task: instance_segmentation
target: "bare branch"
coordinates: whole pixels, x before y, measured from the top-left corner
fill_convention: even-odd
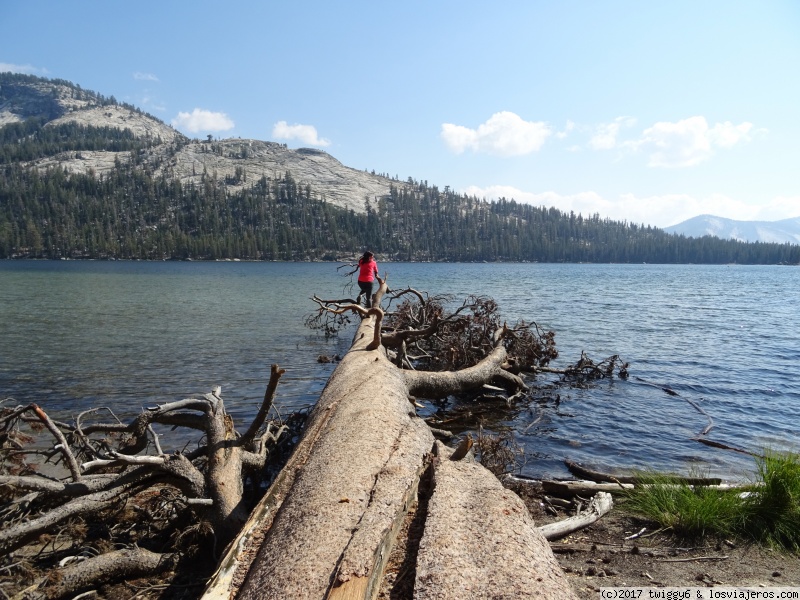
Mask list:
[[[436,398],[459,393],[479,387],[490,380],[500,372],[501,366],[506,359],[507,353],[505,347],[499,343],[488,356],[476,365],[455,372],[451,371],[440,372],[422,371],[402,371],[409,391],[412,396],[432,397]]]
[[[586,511],[577,516],[562,520],[557,522],[544,525],[538,527],[539,532],[548,540],[558,539],[587,526],[593,523],[610,511],[613,507],[613,499],[610,493],[599,491],[592,499]]]
[[[367,314],[367,309],[355,303],[339,304],[339,301],[331,301],[319,299],[317,296],[313,296],[312,300],[320,306],[320,311],[322,311],[336,315],[340,315],[349,312],[355,312],[364,318]]]
[[[146,449],[148,442],[148,432],[152,431],[151,426],[154,422],[166,425],[186,427],[202,431],[205,431],[205,420],[203,416],[188,412],[177,411],[198,411],[204,414],[213,409],[214,404],[217,400],[211,394],[201,399],[186,399],[147,409],[141,413],[130,423],[93,424],[82,428],[81,433],[85,440],[88,436],[95,433],[130,433],[131,437],[120,450],[124,454],[135,455]]]
[[[0,531],[0,552],[7,553],[23,545],[68,519],[77,516],[87,516],[96,513],[117,503],[125,494],[143,483],[142,481],[121,484],[105,490],[73,499],[68,502],[45,513],[37,518],[12,525]]]
[[[367,313],[368,316],[374,316],[376,320],[373,330],[373,340],[366,346],[366,350],[377,350],[381,345],[381,334],[380,332],[381,324],[384,314],[382,310],[376,305],[380,303],[377,299],[373,304],[373,306]]]
[[[66,495],[74,497],[102,490],[115,480],[119,475],[111,474],[104,474],[91,477],[83,477],[80,482],[63,482],[38,476],[0,476],[0,487],[7,487],[15,489]]]
[[[213,499],[205,498],[187,498],[185,502],[189,505],[208,506],[213,506],[214,502]]]
[[[377,275],[376,276],[379,286],[373,297],[371,306],[376,308],[380,306],[383,297],[388,291],[388,272],[385,272],[383,278]]]
[[[495,375],[495,379],[501,380],[516,391],[519,390],[527,391],[528,387],[522,379],[518,376],[501,368]]]
[[[242,467],[247,470],[251,471],[255,471],[263,469],[266,463],[266,455],[244,451],[241,456]]]
[[[58,442],[57,448],[64,457],[66,461],[71,474],[74,481],[80,481],[82,477],[78,463],[68,444],[66,439],[63,434],[44,411],[37,404],[31,404],[30,407],[39,420],[43,423],[57,440]]]
[[[36,592],[30,597],[37,600],[47,598],[48,600],[71,597],[80,592],[107,582],[123,578],[134,578],[153,575],[174,567],[179,557],[175,554],[158,554],[142,548],[133,548],[113,551],[74,564],[58,571],[55,579],[57,583],[40,592]]]
[[[148,427],[148,431],[151,435],[156,452],[157,456],[158,455],[164,454],[160,444],[159,436],[150,424]]]
[[[321,299],[315,295],[310,299],[321,305],[328,306],[343,306],[352,304],[356,304],[355,299],[351,298],[335,299]]]
[[[423,329],[410,329],[382,335],[382,341],[383,345],[388,348],[399,348],[402,344],[412,342],[416,340],[429,337],[435,333],[439,327],[439,319],[438,315],[434,315],[433,319],[430,325]]]
[[[152,465],[161,466],[165,464],[166,458],[162,456],[131,456],[115,452],[111,452],[112,458],[108,459],[98,459],[84,463],[81,467],[84,471],[105,467],[123,465]]]
[[[397,299],[407,294],[411,294],[416,296],[420,305],[425,306],[426,302],[426,299],[422,293],[412,288],[405,288],[407,289],[397,291],[393,290],[390,291],[392,300]]]
[[[274,398],[280,378],[285,373],[285,369],[280,369],[276,363],[271,366],[271,373],[269,382],[261,405],[259,411],[247,430],[241,437],[238,442],[242,448],[246,448],[251,444],[267,417],[272,406]]]

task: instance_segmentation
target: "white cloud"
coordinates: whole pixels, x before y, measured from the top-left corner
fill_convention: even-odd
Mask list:
[[[0,72],[10,72],[24,74],[34,74],[43,75],[48,73],[47,69],[42,68],[38,68],[28,64],[24,65],[18,65],[10,63],[4,63],[0,62]]]
[[[132,77],[136,80],[143,81],[149,81],[158,82],[159,80],[157,76],[153,74],[149,73],[139,72],[134,72]]]
[[[741,141],[748,142],[751,140],[750,133],[753,127],[752,123],[746,122],[736,126],[729,122],[715,124],[715,127],[709,130],[709,137],[715,145],[726,148],[731,147]]]
[[[290,125],[285,121],[280,121],[274,124],[272,132],[272,137],[276,139],[293,140],[297,140],[305,144],[312,146],[326,147],[330,145],[330,141],[324,138],[319,138],[318,133],[315,127],[311,125],[296,124]]]
[[[791,218],[800,217],[800,196],[789,197],[785,196],[778,196],[769,201],[767,204],[757,208],[756,215],[753,220],[773,221]]]
[[[141,98],[139,104],[149,109],[155,110],[159,112],[166,112],[166,106],[155,98],[146,93]]]
[[[614,149],[617,145],[617,138],[622,127],[631,127],[636,123],[636,119],[632,117],[622,116],[617,118],[612,122],[599,125],[595,127],[594,132],[589,142],[589,147],[598,150]]]
[[[751,140],[750,134],[753,125],[747,121],[735,126],[729,122],[717,124],[711,129],[703,116],[695,116],[676,122],[658,122],[643,132],[641,139],[627,144],[634,149],[640,149],[649,153],[648,167],[687,167],[696,165],[710,158],[716,148],[729,148],[739,143],[745,143]]]
[[[548,136],[552,134],[551,128],[544,122],[525,121],[515,113],[504,111],[496,113],[476,129],[448,123],[443,124],[440,135],[450,150],[457,154],[470,150],[474,152],[505,156],[516,156],[529,154],[540,149]]]
[[[197,133],[203,131],[223,131],[232,129],[235,126],[233,121],[225,113],[208,111],[203,109],[195,108],[191,113],[183,112],[179,112],[177,117],[170,122],[174,127],[180,130],[185,130],[191,133]]]
[[[463,126],[446,123],[442,125],[441,137],[452,152],[460,154],[469,148],[477,151],[478,143],[478,135],[476,131]]]
[[[662,228],[677,224],[698,215],[707,214],[743,221],[757,220],[764,221],[774,221],[800,216],[800,197],[777,197],[764,205],[752,205],[718,193],[699,198],[686,194],[670,194],[639,197],[633,194],[623,194],[615,198],[605,198],[595,191],[588,191],[575,194],[562,194],[552,191],[538,193],[526,192],[512,186],[495,185],[483,188],[472,185],[461,192],[490,200],[502,197],[538,206],[554,207],[563,212],[573,211],[586,218],[598,213],[603,218],[638,224],[642,223]]]
[[[576,127],[576,123],[570,120],[567,120],[564,130],[556,133],[556,138],[562,139],[566,138]]]

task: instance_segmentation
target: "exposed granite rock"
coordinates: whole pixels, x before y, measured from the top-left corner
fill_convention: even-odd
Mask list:
[[[310,184],[313,195],[330,203],[359,212],[365,212],[365,200],[374,201],[389,194],[391,179],[347,167],[329,154],[319,150],[304,148],[293,150],[281,144],[256,140],[229,139],[211,142],[191,142],[180,150],[172,159],[171,164],[164,166],[183,182],[194,181],[199,183],[204,172],[218,180],[234,179],[237,167],[245,172],[240,182],[227,184],[228,189],[235,190],[253,186],[263,176],[272,179],[283,177],[289,172],[300,188]],[[402,186],[400,182],[394,181],[395,186]]]
[[[91,170],[97,174],[104,174],[115,168],[115,161],[119,160],[123,164],[130,160],[130,152],[84,151],[78,152],[64,152],[54,156],[33,161],[26,164],[42,169],[60,166],[72,173],[85,174]]]
[[[130,129],[137,138],[148,138],[154,140],[160,140],[164,143],[171,143],[185,136],[171,127],[144,114],[139,113],[118,105],[101,106],[87,107],[80,110],[74,110],[67,112],[62,116],[49,122],[47,126],[55,126],[63,123],[74,122],[83,125],[89,125],[97,127],[115,127],[121,129]]]
[[[118,104],[101,102],[93,93],[59,83],[34,79],[30,81],[17,81],[0,85],[0,126],[34,117],[45,118],[48,127],[73,122],[89,126],[130,129],[137,138],[148,140],[151,144],[140,158],[155,174],[178,178],[183,183],[201,183],[204,176],[211,177],[232,192],[255,185],[263,176],[269,179],[282,178],[289,172],[300,189],[310,186],[313,196],[335,205],[363,213],[367,199],[373,202],[388,195],[391,185],[402,187],[404,183],[345,166],[325,151],[310,148],[290,149],[283,144],[249,139],[190,140],[170,126],[149,115]],[[105,174],[130,160],[130,152],[79,151],[62,153],[33,161],[26,166],[41,168],[61,166],[71,172]]]

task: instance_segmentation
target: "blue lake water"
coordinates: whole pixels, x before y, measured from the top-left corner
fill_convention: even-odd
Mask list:
[[[690,469],[737,480],[753,470],[753,460],[745,455],[702,445],[693,439],[710,423],[703,409],[714,421],[708,439],[756,452],[769,448],[797,451],[800,399],[800,268],[773,266],[482,264],[380,263],[393,288],[412,287],[434,293],[493,295],[510,322],[522,317],[554,331],[561,356],[552,366],[565,366],[577,360],[583,350],[596,360],[617,353],[630,363],[629,380],[606,380],[585,389],[560,390],[559,399],[524,402],[504,417],[528,455],[522,474],[567,476],[562,460],[567,457],[598,469],[645,467],[686,472]],[[229,411],[239,424],[252,415],[261,399],[272,362],[288,369],[279,389],[278,407],[285,412],[314,403],[335,365],[317,363],[317,356],[346,353],[352,333],[348,331],[332,342],[303,327],[304,318],[314,309],[311,295],[336,298],[352,295],[335,263],[86,262],[0,261],[0,396],[6,404],[36,402],[62,420],[92,406],[110,406],[121,418],[137,413],[142,407],[203,393],[220,384]],[[680,395],[666,395],[663,386]]]

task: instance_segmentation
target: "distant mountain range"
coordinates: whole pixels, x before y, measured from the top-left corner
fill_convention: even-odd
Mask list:
[[[747,242],[782,243],[800,244],[800,217],[771,222],[765,221],[739,221],[711,215],[701,215],[664,229],[668,233],[673,233],[695,238],[709,235],[724,239],[729,239]]]

